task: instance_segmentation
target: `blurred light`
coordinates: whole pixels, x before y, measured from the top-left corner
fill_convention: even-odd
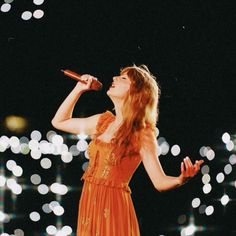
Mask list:
[[[5,186],[6,182],[6,178],[5,177],[0,175],[0,187],[1,187]]]
[[[201,205],[199,208],[199,212],[200,214],[204,214],[205,213],[206,205]]]
[[[21,144],[25,143],[26,144],[30,143],[29,142],[29,139],[26,137],[24,136],[19,139]]]
[[[209,184],[205,184],[203,187],[203,192],[206,194],[210,193],[212,189],[212,188],[211,184],[207,183]]]
[[[26,129],[28,124],[27,120],[24,117],[11,115],[9,116],[7,116],[4,121],[4,126],[5,124],[6,128],[12,132],[14,132],[18,133],[22,132]],[[6,5],[12,6],[9,4],[4,4],[1,6]]]
[[[42,206],[42,210],[46,213],[47,213],[47,214],[52,212],[52,208],[51,210],[48,203],[47,203]]]
[[[58,216],[60,216],[64,214],[64,208],[61,206],[55,206],[53,210],[54,214]]]
[[[158,137],[160,133],[159,129],[156,127],[156,137]]]
[[[88,148],[84,153],[84,155],[86,159],[90,159],[88,152]]]
[[[11,171],[12,171],[15,166],[17,165],[15,161],[13,160],[8,160],[6,164],[7,169]]]
[[[190,236],[194,234],[196,230],[196,227],[192,224],[188,226],[187,227],[182,229],[181,232],[181,236]]]
[[[76,145],[78,150],[81,152],[85,151],[87,148],[88,147],[88,143],[84,140],[80,140],[76,143],[78,144]]]
[[[83,133],[77,135],[78,139],[83,140],[87,139],[88,137],[89,136]]]
[[[234,154],[233,154],[229,157],[229,161],[231,165],[232,165],[236,164],[236,155]]]
[[[12,136],[9,140],[9,143],[11,147],[15,148],[19,146],[20,145],[20,141],[19,140],[16,136]]]
[[[161,146],[162,143],[166,141],[167,140],[163,137],[159,137],[157,140],[159,146]]]
[[[41,167],[45,169],[47,169],[51,168],[52,164],[51,160],[47,158],[43,158],[40,162]]]
[[[0,212],[0,222],[3,222],[5,217],[5,215],[1,210]]]
[[[234,149],[234,145],[233,141],[229,141],[226,145],[226,149],[229,151],[232,151]]]
[[[205,212],[207,216],[212,215],[214,211],[214,207],[212,206],[208,206],[207,208],[206,206]]]
[[[21,148],[20,145],[16,147],[12,147],[10,148],[11,150],[14,154],[19,154],[21,152]]]
[[[2,4],[1,9],[2,12],[7,12],[11,9],[11,5],[7,3],[3,3],[5,4]]]
[[[74,156],[78,156],[80,153],[80,151],[78,150],[76,145],[72,145],[69,149],[69,152]]]
[[[73,232],[71,227],[69,226],[63,226],[61,230],[64,235],[71,235],[72,233]]]
[[[34,151],[37,150],[38,150],[39,146],[39,142],[36,140],[30,140],[28,145],[30,149]]]
[[[10,148],[10,139],[6,136],[1,136],[0,139],[0,152],[4,152],[9,146]]]
[[[17,236],[24,236],[24,231],[20,229],[15,229],[14,231],[14,235]]]
[[[15,179],[10,178],[6,180],[8,181],[6,182],[7,186],[9,189],[13,189],[13,187],[17,185],[17,183]]]
[[[5,3],[11,3],[15,0],[4,0]]]
[[[186,215],[180,215],[178,218],[178,223],[180,224],[184,224],[185,223],[187,219]]]
[[[14,174],[17,178],[18,177],[22,176],[23,172],[23,170],[20,166],[16,165],[18,166],[14,166],[12,170],[13,176]]]
[[[37,187],[39,188],[37,188],[39,193],[43,195],[47,194],[49,191],[49,187],[47,185],[43,184],[42,184]]]
[[[226,205],[228,204],[229,200],[230,200],[228,195],[226,194],[224,194],[221,198],[221,204],[225,206]]]
[[[89,162],[84,162],[82,166],[83,171],[86,171],[87,167],[88,169]]]
[[[224,170],[225,174],[229,175],[232,171],[232,166],[230,164],[226,164],[228,165],[225,165]]]
[[[32,150],[30,153],[31,157],[36,160],[39,159],[40,159],[42,154],[40,150]]]
[[[195,208],[199,207],[201,202],[199,198],[194,198],[192,201],[192,207]]]
[[[225,177],[225,175],[221,172],[217,174],[216,179],[218,183],[222,183],[224,181]]]
[[[22,187],[18,184],[15,185],[11,188],[13,189],[11,189],[14,194],[18,195],[22,193]]]
[[[40,5],[44,3],[44,0],[33,0],[33,3],[36,5]]]
[[[222,141],[226,144],[230,141],[230,137],[229,133],[225,132],[222,136]]]
[[[30,179],[33,184],[36,185],[40,184],[41,182],[41,178],[38,174],[34,174],[32,175],[31,175]]]
[[[51,235],[55,235],[57,232],[57,228],[55,226],[51,225],[46,228],[46,232]]]
[[[39,144],[39,148],[43,155],[44,154],[51,154],[52,152],[52,147],[56,147],[51,143],[49,143],[45,140],[41,140]]]
[[[56,201],[51,201],[49,204],[50,209],[53,211],[56,206],[60,206],[60,204]]]
[[[73,157],[71,153],[69,152],[64,152],[63,154],[62,152],[61,159],[62,161],[66,163],[68,163],[72,161],[73,159]]]
[[[28,145],[26,143],[22,143],[20,146],[20,152],[24,155],[25,155],[29,154],[30,150]]]
[[[215,158],[215,152],[211,149],[207,151],[206,155],[207,159],[211,161],[212,160]]]
[[[21,18],[24,20],[28,20],[32,17],[32,13],[30,11],[26,11],[22,13]]]
[[[50,190],[54,193],[60,195],[65,195],[68,191],[68,189],[66,185],[61,184],[57,183],[53,183],[50,187]]]
[[[171,149],[171,152],[173,156],[176,156],[180,154],[180,149],[179,145],[173,145]]]
[[[56,133],[55,131],[48,131],[46,135],[47,138],[49,142],[52,142],[52,137],[57,134]]]
[[[59,146],[63,144],[63,137],[59,135],[54,135],[52,138],[52,143],[57,146]]]
[[[169,144],[165,141],[163,142],[162,142],[160,146],[161,146],[161,150],[162,150],[161,154],[164,155],[166,155],[169,151]]]
[[[29,216],[32,221],[36,222],[40,220],[40,214],[37,212],[31,212]]]
[[[205,174],[202,176],[202,180],[203,184],[206,184],[210,182],[211,178],[209,174]]]
[[[39,9],[37,11],[36,9],[33,13],[33,16],[34,18],[39,19],[43,17],[44,15],[44,11]]]
[[[205,156],[204,149],[205,151],[205,146],[204,146],[200,148],[199,153],[203,158]]]
[[[208,174],[210,170],[209,166],[208,165],[204,165],[203,167],[202,165],[201,171],[203,175],[206,174]]]
[[[42,137],[42,134],[39,132],[41,131],[35,130],[33,131],[32,131],[30,136],[32,140],[40,141]]]

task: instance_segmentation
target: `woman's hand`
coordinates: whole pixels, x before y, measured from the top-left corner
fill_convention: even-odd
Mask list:
[[[90,90],[91,90],[91,85],[93,80],[97,80],[97,78],[93,76],[88,74],[85,74],[81,76],[80,79],[81,80],[84,82],[79,82],[77,83],[75,88],[79,90],[77,91],[81,91],[84,92]]]
[[[194,166],[192,163],[189,157],[186,157],[181,164],[181,173],[179,177],[178,177],[181,185],[185,183],[191,178],[197,174],[200,169],[201,164],[205,161],[201,160],[196,160]]]

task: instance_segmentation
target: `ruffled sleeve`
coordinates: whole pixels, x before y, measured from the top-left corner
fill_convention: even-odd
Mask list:
[[[115,118],[114,114],[109,111],[105,111],[107,112],[102,113],[99,118],[98,122],[96,126],[96,130],[95,137],[99,136],[101,134],[105,131],[108,126],[110,122],[112,122]]]

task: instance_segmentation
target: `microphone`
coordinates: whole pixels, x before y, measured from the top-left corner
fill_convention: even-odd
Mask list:
[[[70,70],[67,69],[63,70],[63,69],[61,70],[64,74],[65,75],[82,83],[87,84],[86,82],[80,79],[81,75],[74,72]],[[93,79],[91,85],[90,89],[91,88],[93,90],[101,90],[103,85],[102,84],[100,81]]]

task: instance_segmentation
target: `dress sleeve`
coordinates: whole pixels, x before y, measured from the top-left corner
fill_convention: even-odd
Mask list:
[[[110,111],[105,111],[107,112],[102,113],[99,118],[98,121],[97,125],[96,126],[96,132],[95,136],[97,137],[99,135],[104,132],[109,124],[115,117]]]

